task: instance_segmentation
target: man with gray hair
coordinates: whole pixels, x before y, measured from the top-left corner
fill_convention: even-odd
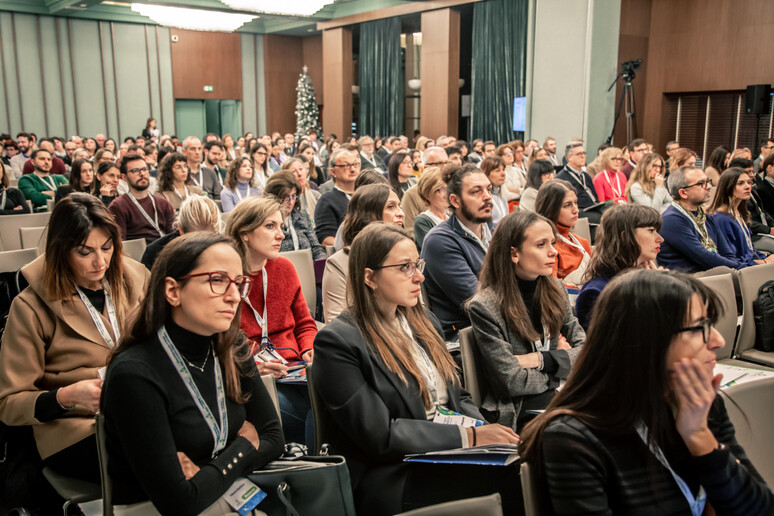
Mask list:
[[[407,190],[404,194],[401,201],[401,208],[404,213],[403,223],[406,230],[413,235],[414,219],[427,208],[420,195],[418,189],[415,184]],[[448,157],[445,150],[440,147],[431,147],[423,151],[422,158],[423,169],[427,169],[433,167],[439,167],[443,168],[448,162]]]
[[[699,167],[685,166],[672,171],[667,181],[668,189],[674,201],[662,214],[662,227],[660,233],[664,240],[658,258],[659,264],[669,269],[681,270],[690,273],[708,270],[715,267],[724,266],[737,269],[742,267],[724,238],[719,238],[712,219],[707,217],[702,207],[710,198],[710,185],[704,172]]]
[[[222,188],[214,171],[202,165],[202,144],[198,137],[190,136],[183,140],[183,153],[186,158],[190,176],[196,186],[202,188],[207,195],[214,200],[219,200]]]
[[[361,137],[358,141],[360,157],[361,157],[361,168],[366,169],[371,168],[379,171],[380,173],[385,174],[387,170],[387,167],[384,162],[379,156],[375,154],[375,147],[373,138],[367,135]]]
[[[349,202],[354,192],[354,183],[360,171],[361,165],[359,154],[355,151],[341,146],[330,155],[330,171],[334,184],[333,189],[321,196],[317,203],[314,215],[316,236],[321,245],[334,245],[335,236],[339,227],[344,220]]]
[[[565,149],[565,156],[568,162],[561,171],[556,175],[556,179],[567,180],[573,187],[577,196],[577,203],[580,210],[579,216],[588,219],[592,227],[592,233],[596,232],[595,227],[599,224],[603,211],[609,206],[600,204],[596,193],[592,178],[584,169],[586,162],[586,155],[583,143],[575,141],[568,144]]]

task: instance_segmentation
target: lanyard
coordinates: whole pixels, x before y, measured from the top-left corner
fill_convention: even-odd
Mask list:
[[[86,307],[96,327],[103,339],[108,345],[111,348],[115,347],[115,342],[119,340],[121,336],[116,313],[115,308],[112,301],[112,297],[107,289],[105,289],[106,306],[108,311],[107,316],[113,330],[115,336],[115,340],[112,338],[99,314],[96,309],[81,289],[76,284],[76,289],[79,296]]]
[[[562,241],[578,249],[585,255],[587,254],[586,250],[572,233],[569,233],[569,235],[572,240],[567,239],[563,235],[559,234],[558,235]]]
[[[433,407],[439,407],[439,399],[436,384],[437,380],[436,375],[436,368],[421,345],[416,342],[410,327],[406,319],[402,315],[398,317],[402,328],[412,341],[422,360],[417,362],[426,381],[431,398]]]
[[[7,197],[7,191],[5,190],[3,190],[2,195],[2,199],[0,203],[0,210],[4,210],[6,205]]]
[[[746,243],[749,250],[755,252],[751,239],[751,233],[749,229],[742,219],[737,215],[735,219],[737,223],[740,227],[745,238]]]
[[[219,424],[207,405],[196,384],[183,358],[172,342],[164,326],[161,326],[157,333],[159,340],[187,389],[213,435],[214,445],[212,457],[216,456],[218,452],[225,448],[228,432],[228,426],[226,401],[222,376],[217,356],[214,352],[214,369],[219,419]]]
[[[532,342],[535,345],[536,351],[540,352],[544,351],[548,351],[550,348],[550,337],[549,332],[547,326],[543,322],[543,340],[538,339]]]
[[[572,177],[576,182],[582,186],[582,187],[593,201],[598,201],[596,196],[589,188],[586,184],[585,177],[582,172],[578,176],[569,166],[565,168],[569,173],[570,177]]]
[[[292,217],[289,215],[285,220],[285,225],[289,230],[293,244],[294,250],[299,250],[299,242],[298,235],[293,225],[292,221]]]
[[[706,227],[706,222],[704,228],[700,227],[696,221],[680,204],[673,200],[672,204],[678,211],[691,221],[695,228],[699,234],[700,238],[706,237],[706,240],[715,244],[711,240]],[[717,252],[716,246],[714,250],[707,249],[710,252]]]
[[[606,180],[610,185],[616,198],[621,198],[621,191],[620,178],[616,172],[615,176],[618,189],[614,186],[607,170],[604,171]]]
[[[264,266],[262,269],[263,297],[264,302],[263,313],[263,317],[261,317],[252,305],[248,297],[246,296],[241,299],[249,306],[261,328],[262,336],[262,345],[264,341],[269,339],[268,334],[267,304],[267,294],[268,280],[267,273]]]
[[[189,193],[186,185],[184,185],[184,190],[185,196],[181,196],[179,192],[176,187],[173,186],[173,190],[176,195],[182,200],[183,200],[188,197]]]
[[[154,196],[152,195],[149,196],[151,200],[152,205],[154,212],[154,219],[152,220],[149,215],[145,210],[140,204],[138,200],[130,193],[126,193],[129,197],[139,209],[141,213],[144,217],[159,234],[162,238],[164,236],[164,232],[160,228],[158,221],[158,213],[156,207]]]
[[[198,171],[198,181],[196,176],[192,173],[191,176],[196,186],[202,188],[203,180],[203,173],[202,168],[200,163]]]
[[[56,184],[54,180],[49,176],[46,178],[39,176],[38,176],[41,181],[54,192],[56,189]]]
[[[765,215],[763,210],[760,207],[754,195],[751,194],[751,200],[758,210],[761,222],[765,225],[768,226],[768,222]]]
[[[641,421],[636,427],[637,432],[642,440],[649,448],[651,452],[662,465],[669,471],[689,505],[693,516],[701,516],[704,510],[707,500],[707,495],[702,485],[696,498],[694,496],[686,482],[676,473],[668,463],[662,451],[658,445],[654,443],[648,443],[647,434],[647,428]]]

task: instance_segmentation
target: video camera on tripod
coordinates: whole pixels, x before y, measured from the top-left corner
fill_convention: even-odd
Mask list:
[[[620,76],[626,81],[632,81],[636,76],[635,71],[640,69],[642,65],[642,58],[638,58],[640,59],[625,61],[621,63],[621,69]]]
[[[643,59],[639,58],[622,62],[620,71],[613,82],[607,90],[609,92],[615,87],[619,79],[623,79],[623,89],[615,115],[612,129],[610,135],[606,142],[612,144],[616,125],[625,103],[626,131],[627,143],[637,137],[637,130],[634,95],[634,89],[632,83],[636,76],[635,72],[641,68]]]

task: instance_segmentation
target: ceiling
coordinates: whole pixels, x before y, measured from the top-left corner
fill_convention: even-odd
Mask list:
[[[334,3],[328,5],[310,17],[288,16],[269,14],[258,14],[258,18],[242,26],[237,32],[307,36],[318,32],[316,26],[317,22],[326,21],[380,9],[413,3],[407,0],[334,0]],[[129,1],[113,0],[0,0],[0,10],[42,15],[48,15],[99,20],[134,23],[155,24],[152,20],[131,10]],[[257,15],[253,12],[234,10],[218,0],[134,0],[142,3]]]

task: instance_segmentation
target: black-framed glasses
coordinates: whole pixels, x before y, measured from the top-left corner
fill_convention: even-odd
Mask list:
[[[202,273],[192,274],[181,277],[180,280],[188,279],[205,276],[209,276],[209,284],[212,292],[217,295],[225,295],[232,283],[236,285],[240,297],[248,297],[253,281],[251,277],[241,275],[232,280],[225,272],[204,272]]]
[[[333,167],[336,168],[359,168],[361,164],[360,162],[351,162],[353,163],[348,163],[334,164]]]
[[[713,324],[711,320],[707,318],[704,318],[699,325],[677,329],[676,333],[691,332],[696,332],[701,331],[703,340],[705,344],[709,342],[710,337]]]
[[[439,161],[428,163],[427,163],[423,166],[426,168],[437,166],[443,166],[449,163],[451,161],[445,160],[443,161]]]
[[[700,186],[701,188],[706,189],[709,185],[711,188],[712,184],[709,179],[704,179],[693,184],[682,187],[682,189],[688,189],[696,186]]]
[[[136,168],[128,169],[127,172],[132,173],[140,173],[147,172],[150,170],[146,167],[142,167],[140,168]]]
[[[412,278],[418,270],[421,274],[424,272],[426,261],[425,259],[421,259],[415,262],[407,262],[399,264],[387,265],[383,265],[372,268],[377,270],[387,268],[393,268],[398,267],[401,272],[406,275],[407,278]]]

